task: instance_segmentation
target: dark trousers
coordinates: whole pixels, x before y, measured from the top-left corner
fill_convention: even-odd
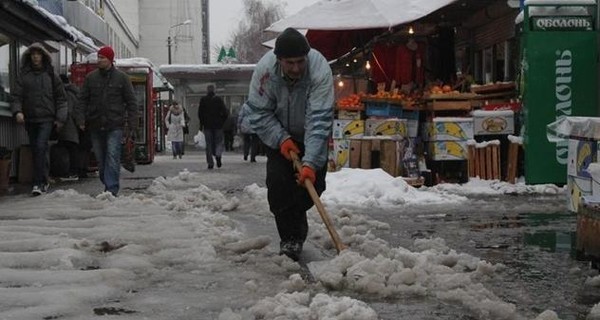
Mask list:
[[[82,178],[87,177],[88,170],[90,163],[90,157],[92,146],[91,138],[89,132],[87,131],[78,130],[79,135],[78,156],[79,160],[77,164],[79,177]]]
[[[41,186],[47,184],[47,179],[49,171],[48,153],[49,147],[48,143],[53,126],[53,122],[32,123],[28,122],[26,124],[26,130],[28,134],[29,142],[32,149],[33,173],[33,185]]]
[[[99,177],[105,187],[105,191],[109,191],[114,195],[118,194],[120,186],[120,171],[123,133],[123,129],[113,129],[109,130],[100,130],[90,131],[95,157],[98,162]]]
[[[61,140],[57,142],[57,146],[61,146],[65,150],[68,152],[69,164],[69,168],[64,171],[68,172],[68,176],[74,176],[72,175],[78,176],[80,172],[81,160],[82,156],[80,152],[79,146],[76,142],[66,141]]]
[[[223,133],[224,133],[224,137],[225,151],[233,151],[234,133],[232,130],[224,130]]]
[[[172,141],[172,151],[173,157],[179,156],[183,155],[183,141]]]
[[[251,160],[255,160],[255,158],[258,153],[258,151],[260,140],[256,134],[243,134],[243,151],[244,159],[246,159],[250,153]]]
[[[210,167],[214,165],[214,157],[220,158],[222,156],[224,145],[224,135],[222,129],[204,129],[203,133],[205,134],[206,151],[205,149],[207,163]]]
[[[278,232],[282,242],[295,241],[305,242],[308,233],[307,212],[314,204],[307,190],[296,182],[296,171],[294,170],[292,162],[286,159],[280,154],[279,150],[268,148],[266,149],[267,159],[267,164],[266,183],[268,190],[268,200],[271,212],[274,214]],[[319,196],[325,190],[325,186],[326,165],[322,168],[316,171],[316,177],[315,188]]]

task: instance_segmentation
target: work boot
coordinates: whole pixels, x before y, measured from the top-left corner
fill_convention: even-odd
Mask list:
[[[220,168],[222,166],[221,157],[216,157],[216,162],[217,168]]]
[[[299,260],[300,253],[302,252],[302,243],[298,241],[283,241],[281,242],[280,243],[280,255],[284,254],[290,258],[295,261]]]

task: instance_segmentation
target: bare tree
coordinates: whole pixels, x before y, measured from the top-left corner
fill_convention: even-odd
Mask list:
[[[237,59],[239,63],[255,63],[269,50],[261,44],[277,35],[272,32],[265,32],[264,30],[273,23],[281,19],[284,14],[284,9],[281,3],[270,2],[258,0],[244,0],[244,16],[231,36],[230,45],[235,50]]]

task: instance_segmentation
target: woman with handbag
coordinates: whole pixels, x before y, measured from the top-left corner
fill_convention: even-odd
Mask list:
[[[184,129],[186,126],[185,115],[182,108],[177,101],[173,101],[167,114],[165,120],[166,126],[168,129],[167,140],[171,141],[173,158],[175,160],[178,156],[181,160],[183,153]]]

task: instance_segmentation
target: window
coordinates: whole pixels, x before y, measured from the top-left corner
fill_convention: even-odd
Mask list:
[[[5,35],[0,34],[0,116],[11,116],[9,100],[10,92],[10,71],[9,67],[10,55],[10,46],[8,37],[3,36]]]
[[[483,50],[482,76],[483,84],[485,84],[493,82],[494,66],[494,62],[493,47],[490,47]]]

